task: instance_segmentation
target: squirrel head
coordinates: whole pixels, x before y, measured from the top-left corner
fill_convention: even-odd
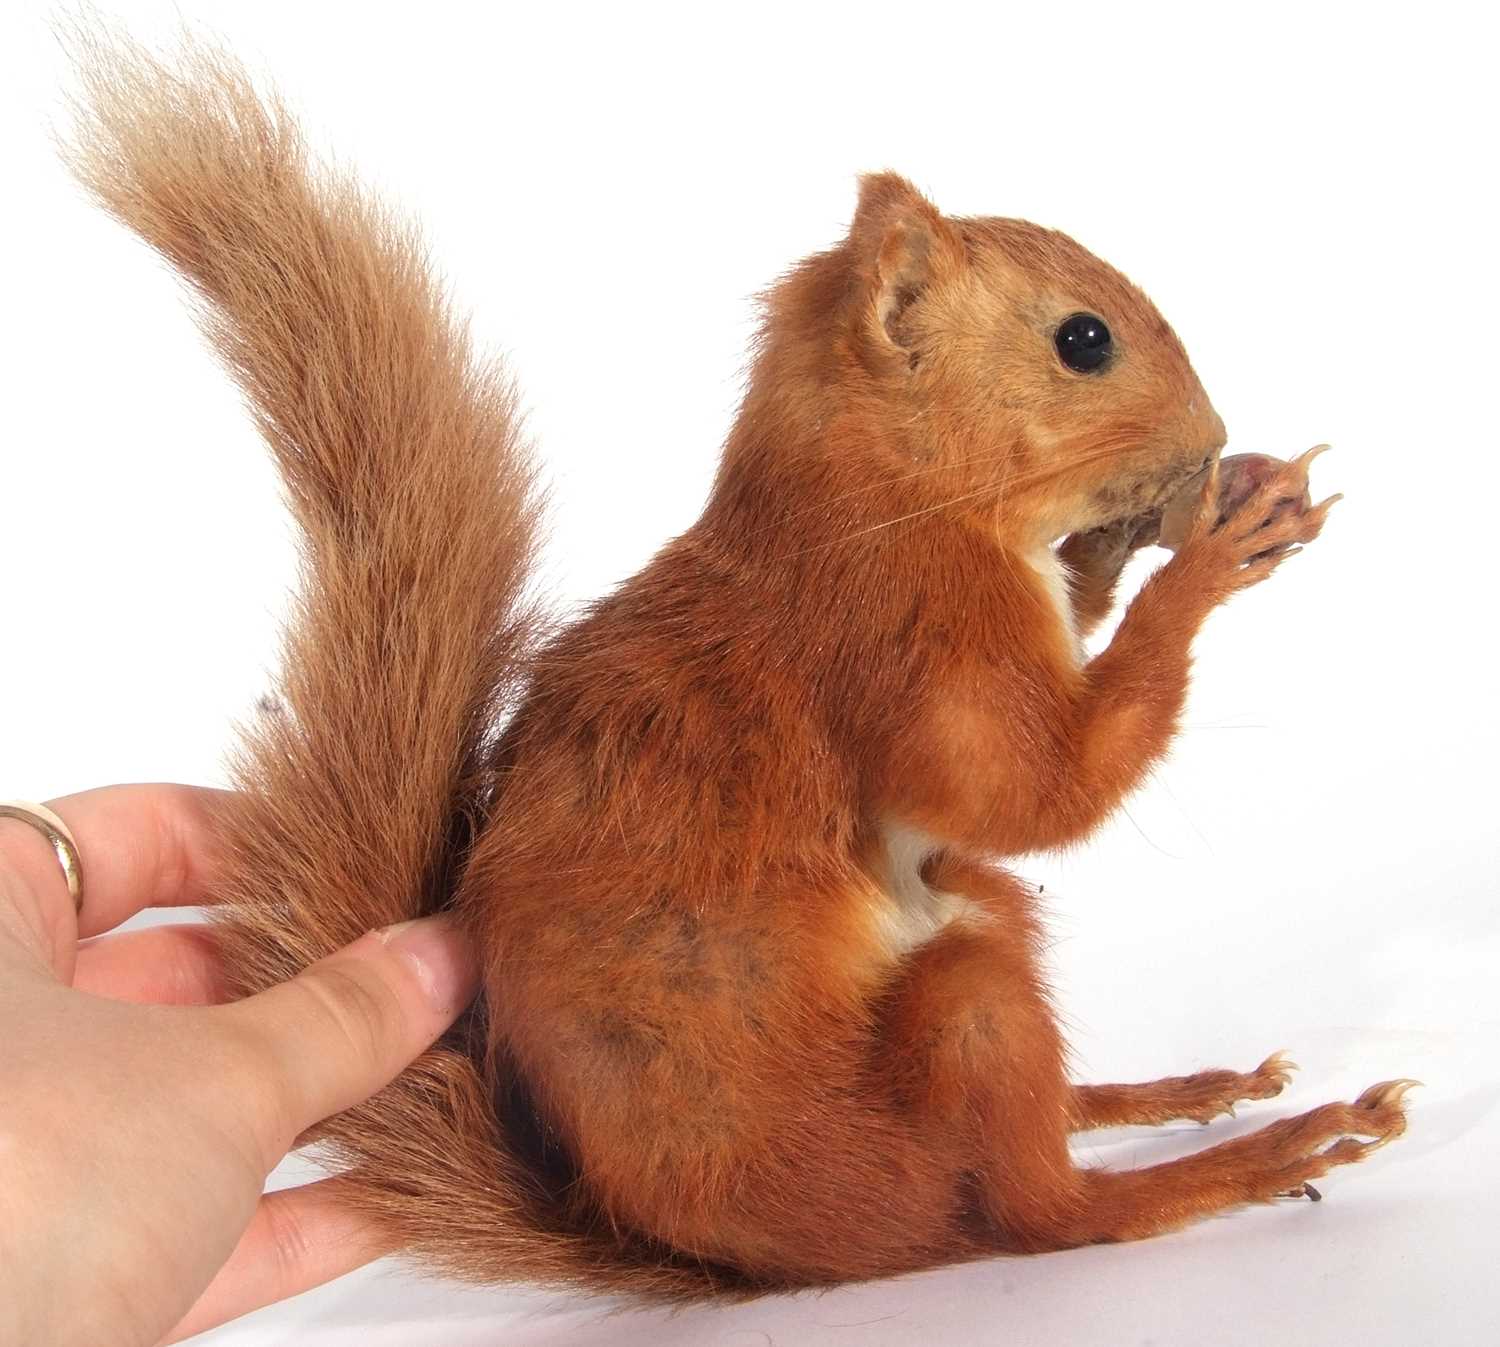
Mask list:
[[[871,430],[843,434],[836,452],[874,452],[917,509],[944,501],[1022,546],[1152,513],[1223,447],[1226,433],[1176,336],[1148,298],[1120,273],[1062,234],[1017,219],[944,217],[910,182],[891,172],[863,177],[856,214],[844,244],[807,262],[769,295],[763,358],[788,339],[820,359],[774,360],[761,386],[784,388],[797,370],[813,370],[833,401],[832,415]]]

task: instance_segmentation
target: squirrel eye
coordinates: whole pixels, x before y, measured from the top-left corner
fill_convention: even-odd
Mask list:
[[[1058,328],[1054,340],[1059,357],[1064,365],[1077,372],[1086,373],[1098,372],[1113,354],[1112,338],[1109,329],[1101,318],[1087,313],[1077,313],[1065,319]]]

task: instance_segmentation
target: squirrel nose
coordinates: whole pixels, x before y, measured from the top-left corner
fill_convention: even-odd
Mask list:
[[[1201,388],[1187,404],[1189,423],[1188,443],[1217,453],[1227,443],[1227,433],[1224,423]]]

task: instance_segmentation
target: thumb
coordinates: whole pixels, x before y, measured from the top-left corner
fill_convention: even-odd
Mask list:
[[[391,1081],[454,1022],[474,996],[480,979],[474,954],[454,919],[443,914],[375,931],[314,964],[290,981],[219,1010],[240,1019],[252,1040],[270,1055],[279,1123],[288,1130],[281,1149],[310,1126],[367,1098]]]

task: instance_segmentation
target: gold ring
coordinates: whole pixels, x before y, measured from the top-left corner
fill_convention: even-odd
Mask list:
[[[82,866],[76,842],[66,823],[55,813],[41,804],[25,801],[0,801],[0,818],[13,818],[28,824],[42,834],[51,844],[63,869],[69,893],[75,904],[75,910],[82,912]]]

